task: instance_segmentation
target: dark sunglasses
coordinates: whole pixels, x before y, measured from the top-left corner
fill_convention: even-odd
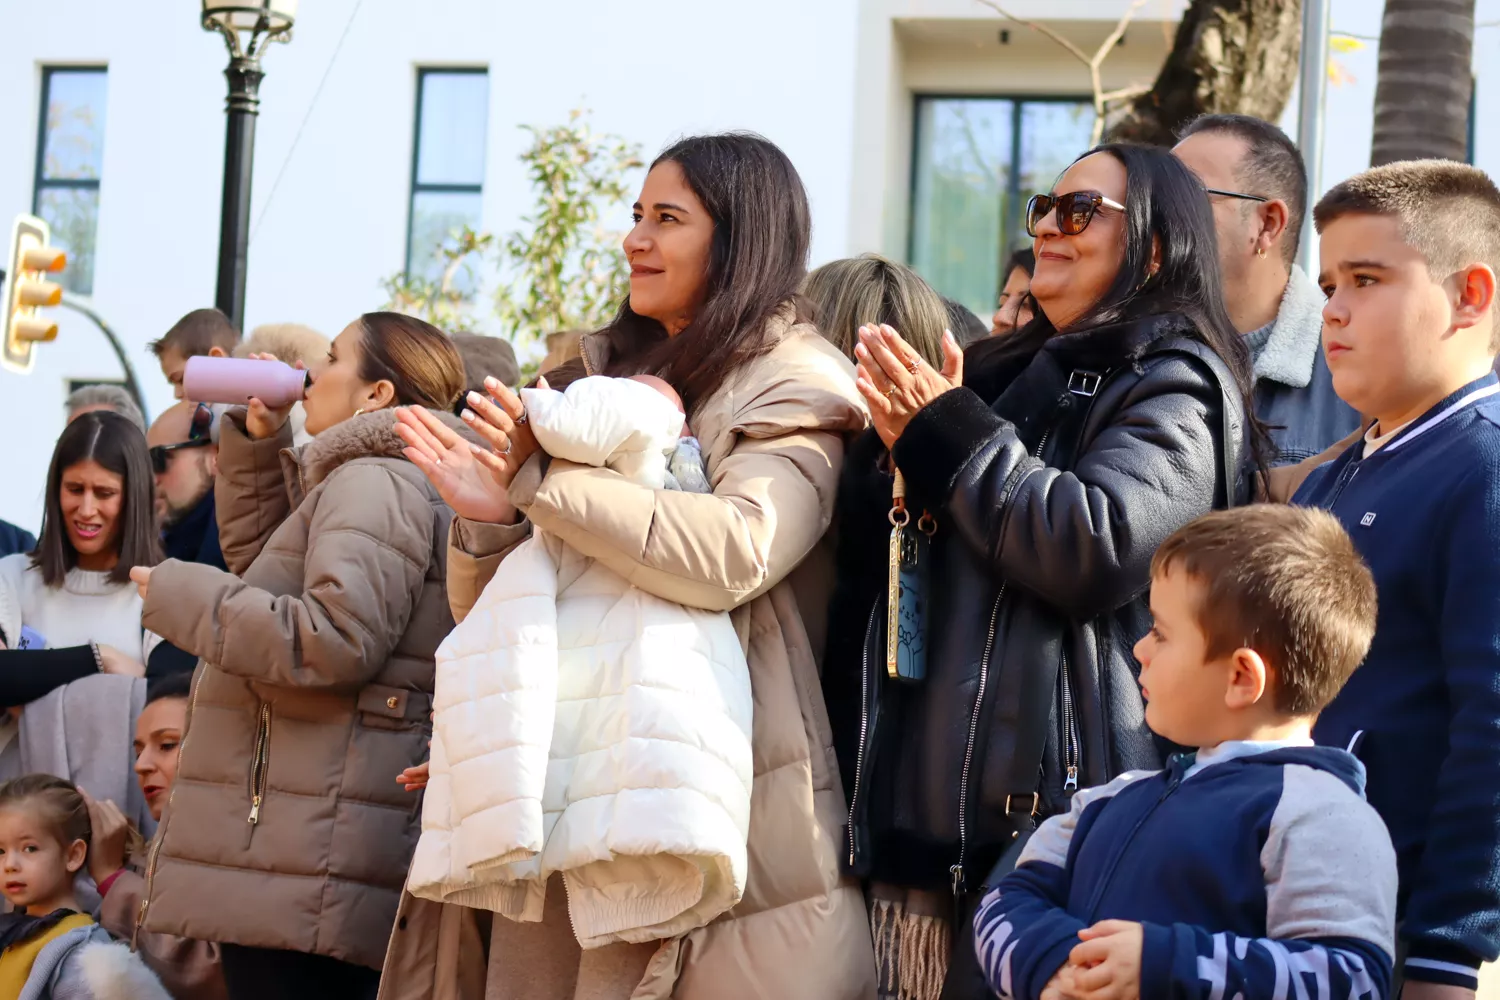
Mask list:
[[[1037,237],[1037,227],[1048,214],[1055,211],[1056,222],[1061,234],[1072,236],[1082,233],[1089,225],[1100,207],[1124,212],[1125,206],[1094,191],[1076,191],[1058,195],[1042,194],[1034,195],[1027,204],[1026,219],[1026,232],[1033,237]]]
[[[187,440],[182,442],[151,447],[149,453],[153,470],[158,475],[166,472],[171,453],[182,449],[202,447],[212,444],[211,429],[213,414],[207,403],[199,403],[194,411]]]
[[[1205,188],[1205,194],[1263,203],[1271,200],[1266,197],[1221,189]]]

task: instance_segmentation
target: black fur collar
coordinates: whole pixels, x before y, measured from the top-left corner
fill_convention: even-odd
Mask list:
[[[1123,367],[1138,368],[1140,360],[1159,342],[1191,335],[1195,330],[1189,318],[1173,312],[1051,337],[1022,369],[1004,382],[1006,371],[976,372],[972,384],[983,397],[986,383],[992,393],[987,399],[995,413],[1016,425],[1018,436],[1031,450],[1036,448],[1047,430],[1088,397],[1071,392],[1069,387],[1084,388],[1091,376],[1101,376]]]

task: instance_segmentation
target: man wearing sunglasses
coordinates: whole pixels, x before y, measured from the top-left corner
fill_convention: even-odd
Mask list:
[[[227,568],[220,548],[214,501],[214,479],[217,469],[217,447],[212,436],[214,413],[207,404],[181,402],[164,411],[148,430],[147,440],[156,486],[156,513],[162,529],[163,547],[166,557]]]
[[[1313,457],[1360,429],[1360,416],[1336,395],[1321,345],[1323,295],[1311,278],[1294,263],[1307,201],[1306,169],[1297,148],[1274,124],[1242,115],[1206,115],[1187,125],[1173,153],[1204,182],[1215,217],[1226,305],[1231,319],[1250,347],[1256,384],[1253,399],[1258,417],[1269,426],[1279,453],[1274,464],[1287,466]]]

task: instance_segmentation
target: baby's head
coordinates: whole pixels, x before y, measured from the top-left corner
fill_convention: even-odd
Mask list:
[[[1376,622],[1376,590],[1373,577],[1338,520],[1323,510],[1264,504],[1213,513],[1184,526],[1164,542],[1153,559],[1150,602],[1154,626],[1133,650],[1143,669],[1138,679],[1147,702],[1146,721],[1153,731],[1180,745],[1208,747],[1228,740],[1254,738],[1257,730],[1305,718],[1312,719],[1334,698],[1369,650]]]
[[[645,374],[630,376],[626,379],[651,387],[673,404],[677,412],[686,414],[684,404],[680,396],[672,386],[665,380],[657,376]],[[690,431],[685,420],[681,436],[690,436]]]
[[[70,782],[49,775],[31,774],[0,784],[0,882],[5,897],[16,909],[43,916],[71,898],[73,878],[85,865],[92,833],[88,807],[77,787]]]

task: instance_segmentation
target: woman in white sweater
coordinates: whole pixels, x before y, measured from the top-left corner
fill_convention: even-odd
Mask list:
[[[158,639],[141,629],[142,598],[128,576],[130,567],[160,562],[159,537],[154,519],[154,484],[145,438],[139,429],[117,413],[98,411],[84,414],[66,427],[56,446],[48,474],[42,535],[34,552],[0,558],[0,707],[26,704],[53,689],[99,671],[142,676]]]

